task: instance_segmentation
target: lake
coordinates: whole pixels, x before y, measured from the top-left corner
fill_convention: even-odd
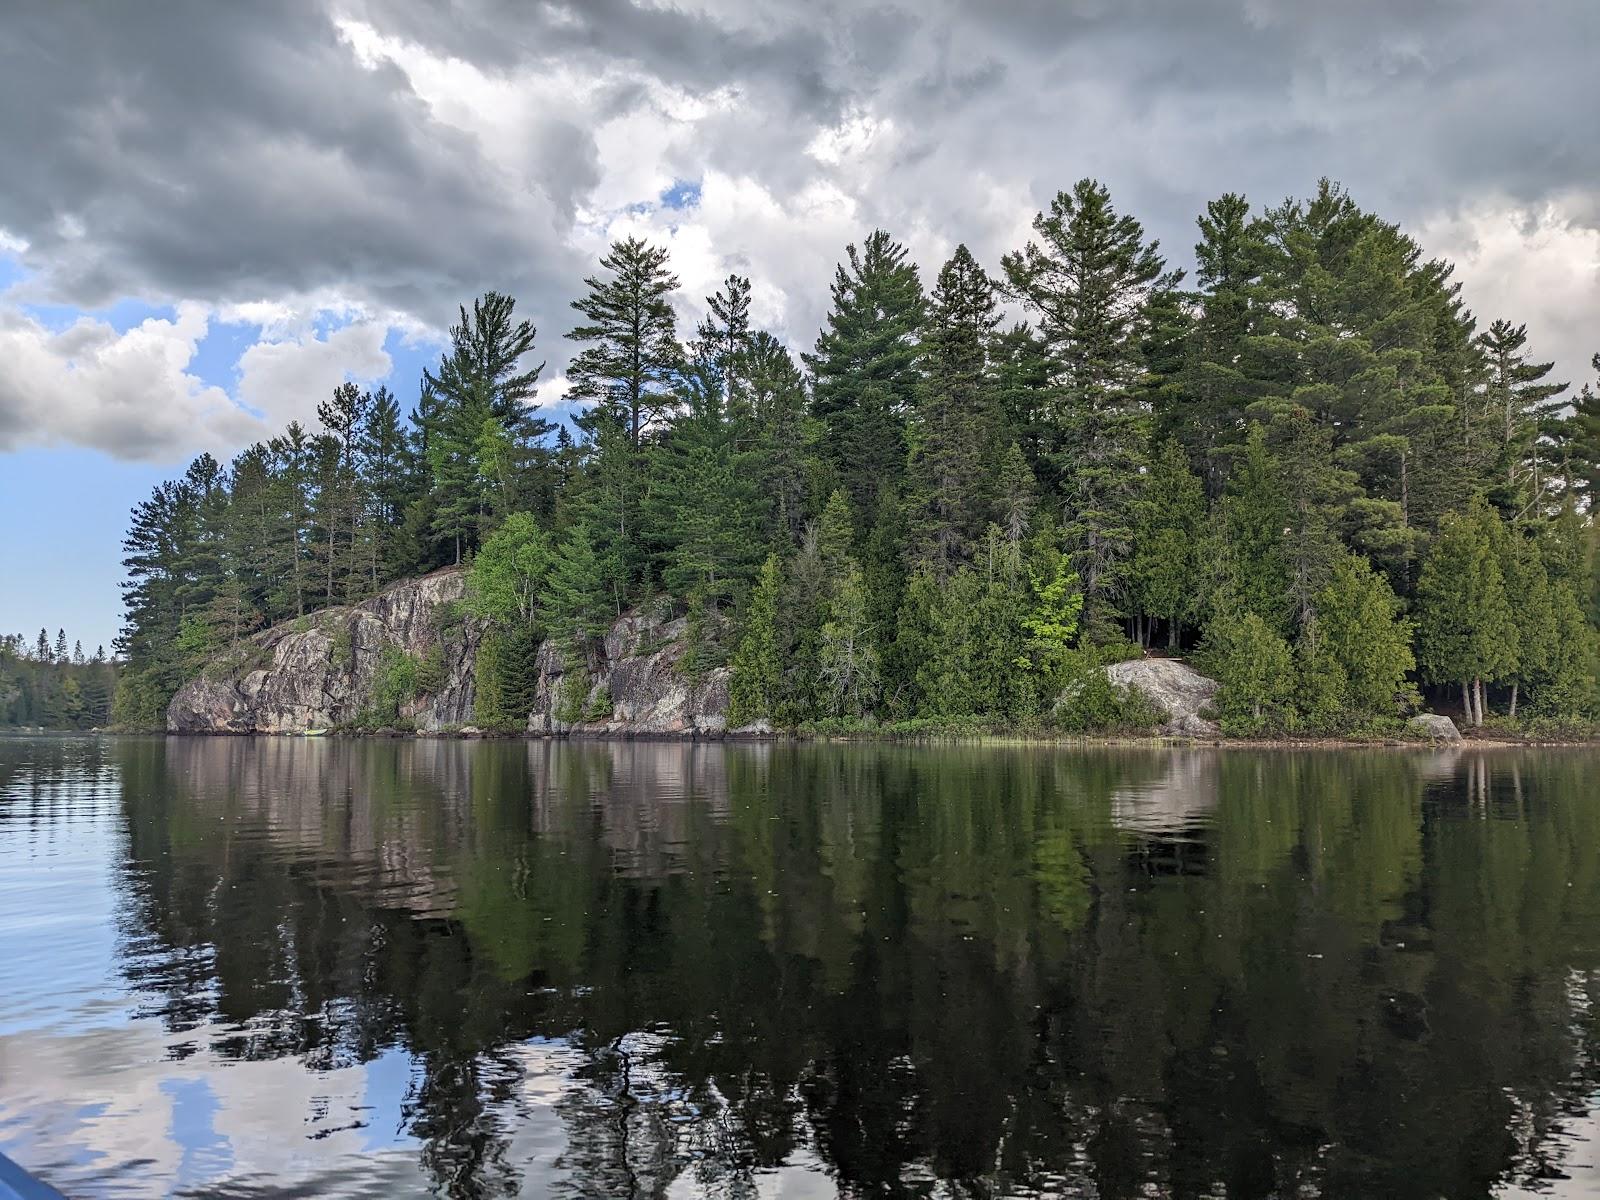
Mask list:
[[[1600,753],[1589,751],[1222,750],[43,737],[0,739],[0,1151],[72,1196],[1145,1197],[1451,1197],[1600,1194]]]

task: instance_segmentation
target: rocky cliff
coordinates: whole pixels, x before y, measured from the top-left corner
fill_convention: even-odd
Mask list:
[[[216,659],[177,692],[168,709],[167,728],[176,733],[286,733],[392,722],[426,732],[473,727],[474,675],[482,631],[475,621],[460,617],[457,603],[465,594],[464,572],[450,569],[400,583],[357,605],[328,609],[253,635]],[[526,728],[533,734],[716,736],[725,730],[729,672],[723,667],[692,677],[684,668],[688,632],[684,619],[637,612],[624,615],[588,654],[574,656],[548,641],[538,650],[533,704]],[[392,686],[397,668],[405,676],[405,687]]]
[[[633,734],[721,734],[726,728],[729,670],[719,667],[692,678],[682,667],[688,645],[686,621],[630,612],[615,623],[593,655],[577,658],[549,641],[540,648],[535,699],[528,725],[530,733]]]
[[[472,717],[474,660],[480,634],[474,623],[455,616],[454,604],[464,596],[465,578],[461,569],[448,569],[396,584],[355,605],[327,609],[255,634],[215,659],[177,692],[168,708],[167,730],[180,733],[288,733],[350,725],[368,716],[376,702],[380,675],[404,654],[421,683],[409,695],[397,697],[395,718],[426,732],[469,723]]]

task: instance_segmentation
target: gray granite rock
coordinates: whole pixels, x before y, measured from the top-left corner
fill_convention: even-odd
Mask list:
[[[398,583],[357,605],[327,609],[255,634],[208,663],[199,675],[181,687],[168,707],[167,728],[176,733],[290,733],[341,726],[356,721],[371,704],[381,654],[391,646],[421,661],[433,658],[440,667],[438,687],[402,704],[399,716],[426,733],[470,721],[473,704],[473,666],[480,633],[472,621],[450,620],[451,606],[464,595],[464,572],[454,568]]]
[[[1408,723],[1410,729],[1434,741],[1456,742],[1462,740],[1462,736],[1453,721],[1448,717],[1442,715],[1427,713],[1412,717]]]
[[[1220,731],[1216,722],[1201,714],[1212,703],[1220,684],[1183,663],[1173,659],[1145,658],[1111,664],[1105,668],[1108,678],[1115,684],[1139,691],[1168,717],[1162,731],[1170,734],[1202,737],[1215,735]]]

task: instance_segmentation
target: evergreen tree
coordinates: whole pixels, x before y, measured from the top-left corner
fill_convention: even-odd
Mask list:
[[[806,518],[811,487],[807,448],[812,440],[805,380],[786,348],[770,334],[760,331],[750,337],[735,369],[734,411],[746,413],[754,431],[750,440],[756,459],[753,469],[763,495],[766,521],[765,542],[786,552],[798,543]]]
[[[1177,440],[1169,438],[1159,448],[1135,511],[1135,550],[1130,566],[1131,592],[1141,619],[1137,639],[1146,646],[1150,641],[1150,618],[1158,618],[1167,622],[1168,647],[1178,649],[1184,624],[1198,616],[1200,595],[1194,583],[1204,568],[1200,557],[1207,516],[1203,486],[1189,467],[1188,460]]]
[[[1268,252],[1260,222],[1251,218],[1246,198],[1230,192],[1207,204],[1205,213],[1196,220],[1202,237],[1196,245],[1198,319],[1186,339],[1179,369],[1158,400],[1159,426],[1167,435],[1178,438],[1193,462],[1201,465],[1210,495],[1219,494],[1229,459],[1244,435],[1244,408],[1266,392],[1256,345],[1269,296],[1262,283]]]
[[[1146,243],[1142,226],[1133,217],[1115,212],[1106,188],[1087,178],[1055,198],[1048,213],[1038,214],[1033,225],[1041,240],[1005,257],[1004,266],[1013,293],[1036,311],[1052,367],[1052,452],[1061,481],[1067,515],[1065,529],[1085,594],[1085,630],[1095,641],[1113,638],[1128,590],[1127,563],[1132,551],[1134,515],[1148,433],[1148,419],[1139,385],[1144,367],[1140,341],[1147,330],[1151,295],[1175,284],[1177,276],[1167,274],[1156,242]]]
[[[945,577],[960,563],[970,562],[995,502],[995,468],[1002,441],[997,382],[990,361],[990,347],[1000,320],[993,284],[963,244],[943,267],[934,288],[923,345],[926,376],[912,461],[913,485],[918,512],[911,533],[920,558]]]
[[[1406,677],[1414,669],[1411,622],[1399,615],[1401,605],[1385,578],[1360,557],[1345,555],[1335,567],[1327,587],[1317,596],[1315,625],[1329,657],[1339,670],[1343,716],[1351,720],[1392,717],[1415,699]]]
[[[918,385],[919,340],[926,304],[916,266],[908,260],[907,250],[881,229],[871,233],[860,248],[851,244],[831,286],[832,305],[813,353],[803,357],[813,376],[813,411],[826,430],[819,449],[837,484],[847,490],[866,531],[875,527],[881,505],[900,503],[906,459],[906,420],[915,407]]]
[[[1259,733],[1283,728],[1292,715],[1290,708],[1296,689],[1293,654],[1285,640],[1254,611],[1218,619],[1208,631],[1201,659],[1220,685],[1217,700],[1223,730],[1230,733]]]
[[[654,543],[662,563],[662,579],[669,592],[682,598],[692,595],[716,608],[732,600],[747,585],[757,569],[763,506],[751,453],[739,448],[736,428],[726,417],[722,378],[712,363],[704,360],[688,367],[680,384],[681,413],[671,425],[655,458],[649,504]]]
[[[830,606],[830,616],[821,629],[820,680],[829,716],[864,718],[873,711],[880,694],[879,662],[868,613],[866,591],[862,574],[858,568],[850,571],[840,582]]]
[[[1562,405],[1558,399],[1566,390],[1568,384],[1545,381],[1554,364],[1527,361],[1527,327],[1499,319],[1477,338],[1483,353],[1486,372],[1483,397],[1486,413],[1496,428],[1500,444],[1497,466],[1500,479],[1499,502],[1516,516],[1539,512],[1547,505],[1552,484],[1553,464],[1541,461],[1541,437]]]
[[[777,554],[768,554],[745,608],[737,649],[733,658],[729,692],[729,722],[738,727],[760,717],[771,717],[776,713],[781,695],[783,658],[778,621],[778,609],[783,583],[782,564]]]
[[[569,394],[574,400],[589,401],[627,432],[630,443],[636,450],[674,402],[673,381],[682,358],[671,300],[680,280],[668,269],[668,251],[631,237],[613,244],[600,263],[610,276],[585,278],[586,294],[571,305],[585,320],[566,335],[571,340],[587,344],[568,367]]]
[[[1484,722],[1484,683],[1503,678],[1515,668],[1511,650],[1515,636],[1514,615],[1505,590],[1503,572],[1489,532],[1497,517],[1479,501],[1468,512],[1446,515],[1422,566],[1417,589],[1418,618],[1417,659],[1425,677],[1437,683],[1460,683],[1467,720],[1476,727]]]

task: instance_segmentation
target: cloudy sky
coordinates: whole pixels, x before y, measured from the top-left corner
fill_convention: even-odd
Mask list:
[[[1592,0],[907,0],[588,0],[538,5],[506,0],[296,0],[292,2],[112,4],[19,0],[0,34],[0,512],[0,631],[64,625],[90,647],[115,633],[118,541],[128,506],[200,449],[223,455],[312,411],[340,380],[387,381],[407,403],[457,304],[489,288],[511,292],[539,328],[548,403],[559,404],[571,299],[605,242],[631,232],[667,242],[685,286],[684,318],[730,269],[753,276],[757,319],[799,345],[815,338],[833,265],[846,243],[881,225],[908,243],[928,274],[962,240],[993,268],[1055,191],[1093,174],[1186,265],[1199,207],[1225,189],[1273,203],[1330,175],[1459,266],[1476,313],[1528,323],[1536,351],[1579,381],[1600,341],[1600,143],[1593,114],[1600,7]]]

